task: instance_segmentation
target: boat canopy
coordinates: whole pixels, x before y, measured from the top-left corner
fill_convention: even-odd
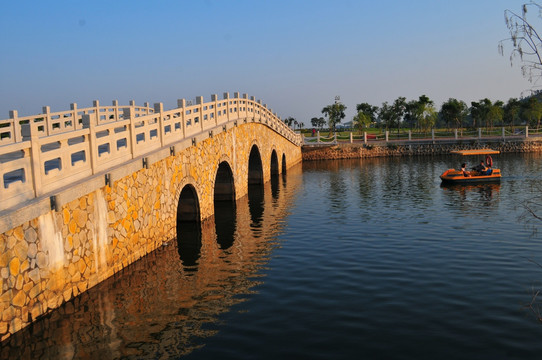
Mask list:
[[[469,155],[491,155],[498,154],[501,152],[500,151],[489,149],[477,149],[473,150],[459,150],[451,151],[452,154],[457,154],[466,156]]]

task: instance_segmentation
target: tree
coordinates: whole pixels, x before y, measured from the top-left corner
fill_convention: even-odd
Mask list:
[[[423,112],[421,116],[421,122],[420,126],[423,131],[426,132],[435,126],[438,115],[437,111],[434,108],[432,104],[425,104]]]
[[[379,120],[383,125],[387,131],[389,127],[390,128],[393,127],[393,113],[392,106],[391,106],[386,102],[385,101],[379,109],[378,116],[379,116]]]
[[[292,124],[297,123],[296,119],[292,117],[287,117],[289,118],[285,118],[284,121],[287,125],[289,127],[293,126],[292,125]]]
[[[448,128],[452,123],[455,128],[462,128],[463,120],[465,119],[468,109],[468,108],[465,102],[454,98],[450,98],[441,105],[440,115]]]
[[[542,7],[538,4],[534,2],[530,2],[522,5],[522,13],[520,15],[510,10],[505,10],[505,23],[510,33],[510,37],[499,42],[499,52],[504,56],[504,44],[511,42],[513,47],[510,56],[510,62],[513,63],[514,59],[518,57],[523,64],[521,68],[523,76],[527,78],[531,83],[535,84],[542,76],[542,58],[540,51],[542,48],[542,39],[536,30],[529,22],[527,18],[528,7],[534,7],[540,15],[542,11]]]
[[[318,117],[314,117],[311,119],[311,123],[313,127],[321,129],[325,124],[326,122],[324,118],[322,117],[316,118]]]
[[[495,122],[501,123],[503,119],[504,110],[503,109],[504,103],[501,101],[496,101],[496,102],[489,106],[489,109],[486,116],[486,126],[490,125],[488,126],[491,130]]]
[[[361,103],[356,105],[356,110],[359,112],[357,113],[362,112],[370,117],[371,124],[377,121],[378,106],[373,106],[367,103]]]
[[[360,133],[367,127],[371,124],[371,116],[366,113],[362,111],[358,111],[358,112],[353,118],[354,127],[357,128]]]
[[[429,99],[426,95],[421,95],[418,100],[413,100],[405,104],[404,117],[405,122],[409,125],[410,128],[417,127],[424,130],[425,125],[424,121],[427,114],[430,109],[434,110],[433,107],[433,101]]]
[[[529,121],[529,125],[539,127],[540,125],[540,121],[542,117],[542,103],[539,102],[537,98],[533,96],[528,99],[528,101],[524,102],[523,110],[522,115]]]
[[[505,123],[513,127],[514,127],[517,119],[518,121],[520,117],[521,107],[521,102],[517,100],[519,99],[514,98],[510,98],[507,103],[504,107],[503,119]]]
[[[322,109],[322,113],[326,115],[328,119],[329,126],[331,131],[335,132],[337,124],[346,116],[345,114],[346,106],[338,101],[333,104],[327,106]]]

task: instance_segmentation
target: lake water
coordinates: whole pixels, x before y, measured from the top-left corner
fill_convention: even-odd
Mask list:
[[[501,184],[452,187],[442,187],[438,176],[445,168],[460,166],[461,158],[431,157],[312,162],[295,167],[262,188],[251,188],[250,196],[240,199],[232,215],[232,208],[218,209],[216,218],[204,223],[201,234],[185,229],[184,237],[197,237],[202,248],[191,249],[181,243],[181,255],[175,240],[1,344],[1,358],[62,359],[81,358],[98,359],[287,359],[539,359],[542,355],[542,324],[527,306],[542,286],[542,256],[542,234],[533,233],[538,222],[525,215],[524,202],[535,199],[541,204],[542,155],[535,154],[495,156],[495,166],[503,169]]]

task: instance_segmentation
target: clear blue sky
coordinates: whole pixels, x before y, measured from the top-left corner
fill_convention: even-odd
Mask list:
[[[503,13],[508,8],[519,12],[524,1],[482,0],[296,1],[218,1],[136,1],[26,1],[20,1],[3,1],[0,16],[0,118],[7,119],[9,110],[18,109],[21,116],[39,113],[43,105],[50,105],[53,112],[68,109],[70,103],[77,102],[80,107],[90,106],[95,98],[108,105],[116,98],[122,105],[133,99],[137,102],[163,102],[166,109],[175,108],[177,98],[192,99],[200,95],[209,100],[211,94],[238,91],[260,98],[281,117],[293,116],[306,124],[338,95],[348,108],[346,122],[352,119],[356,103],[365,102],[378,105],[404,95],[408,101],[426,93],[438,108],[447,98],[454,97],[468,102],[486,98],[506,101],[511,97],[518,97],[532,86],[522,76],[518,65],[511,66],[507,55],[498,55],[498,41],[508,36]]]

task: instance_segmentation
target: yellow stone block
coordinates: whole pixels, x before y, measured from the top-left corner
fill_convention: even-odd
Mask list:
[[[80,259],[77,263],[78,269],[80,273],[84,273],[85,270],[87,266],[84,260],[82,259]]]
[[[71,263],[70,263],[68,267],[68,273],[73,277],[76,272],[77,269],[76,268],[75,264]]]
[[[25,259],[21,265],[20,266],[20,271],[21,273],[26,271],[29,268],[30,264],[28,260],[29,259]]]
[[[18,290],[22,290],[23,286],[24,277],[20,274],[19,274],[16,281],[15,288]]]
[[[69,224],[69,231],[72,235],[76,233],[77,228],[77,224],[75,220],[73,219],[72,219]]]
[[[13,230],[13,234],[17,240],[22,241],[24,240],[24,233],[23,228],[22,226],[18,226]]]
[[[77,224],[80,228],[84,228],[85,225],[87,221],[87,214],[85,211],[75,210],[74,210],[73,214],[73,218],[74,218]]]
[[[20,262],[18,258],[13,258],[10,262],[9,264],[10,274],[14,276],[18,275],[19,274],[20,266]]]
[[[3,268],[7,266],[9,261],[9,257],[7,252],[3,252],[5,253],[0,254],[0,268]]]
[[[87,206],[87,204],[86,197],[84,196],[82,197],[81,197],[79,202],[79,206],[81,210],[85,210]]]
[[[69,301],[71,299],[72,295],[72,289],[70,288],[66,290],[63,293],[64,302],[65,301]]]
[[[24,306],[26,298],[26,296],[24,292],[23,291],[19,291],[13,298],[11,303],[12,303],[13,306],[20,307]]]
[[[69,223],[70,217],[70,213],[68,209],[66,208],[64,208],[62,212],[63,214],[63,221],[65,225]]]

